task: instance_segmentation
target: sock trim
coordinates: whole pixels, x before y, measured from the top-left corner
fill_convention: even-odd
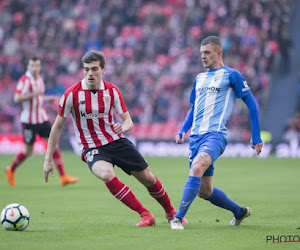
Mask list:
[[[149,192],[152,197],[154,197],[158,198],[164,196],[166,191],[165,190],[163,185],[162,188],[157,192]],[[163,190],[163,194],[159,194],[162,192]]]
[[[120,198],[119,199],[121,202],[124,197],[125,199],[125,196],[132,190],[128,189],[128,191]]]

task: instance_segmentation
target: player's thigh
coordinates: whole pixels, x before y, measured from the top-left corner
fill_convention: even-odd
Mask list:
[[[36,137],[36,125],[28,124],[24,124],[23,122],[22,126],[23,138],[25,144],[31,146],[33,145]]]
[[[112,163],[106,161],[100,160],[98,161],[97,161],[92,165],[91,170],[94,175],[105,182],[105,183],[108,182],[114,178],[115,176],[113,165]]]
[[[124,138],[121,139],[116,141],[112,143],[111,142],[112,148],[111,152],[113,152],[113,154],[109,155],[113,158],[113,163],[119,167],[126,173],[129,175],[131,175],[133,171],[140,172],[144,171],[147,167],[148,169],[148,164],[143,157],[138,151],[134,145],[128,139]],[[147,171],[141,176],[148,176]]]
[[[40,124],[38,124],[38,128],[37,132],[39,135],[41,137],[45,139],[48,139],[51,131],[51,127],[52,127],[49,121],[45,121],[44,123]]]
[[[212,159],[210,155],[208,153],[204,152],[200,152],[194,159],[191,165],[190,174],[190,175],[194,176],[198,176],[202,177],[204,173],[209,167],[212,163]]]
[[[139,171],[136,171],[134,170],[129,173],[134,176],[137,180],[147,187],[153,186],[154,185],[156,181],[155,178],[150,169],[149,166],[143,170]]]

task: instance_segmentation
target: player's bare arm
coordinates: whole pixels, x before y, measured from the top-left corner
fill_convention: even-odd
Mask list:
[[[29,100],[39,95],[41,95],[44,93],[41,91],[37,91],[32,93],[26,94],[15,94],[14,97],[14,102],[17,103],[21,103],[21,102]]]
[[[128,111],[120,115],[121,118],[123,122],[122,126],[120,123],[115,123],[113,126],[114,129],[117,134],[121,134],[122,133],[127,132],[133,129],[133,122],[130,115]]]
[[[47,101],[49,101],[50,102],[59,100],[59,97],[52,95],[50,96],[44,96],[44,100]]]
[[[44,167],[44,177],[46,182],[48,182],[48,176],[50,172],[53,177],[53,172],[52,157],[56,147],[57,147],[62,130],[64,125],[67,119],[58,115],[55,122],[52,127],[50,135],[48,141],[47,151],[45,156]]]

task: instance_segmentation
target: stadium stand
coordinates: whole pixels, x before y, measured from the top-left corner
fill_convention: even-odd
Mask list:
[[[173,138],[185,116],[190,105],[182,100],[188,100],[194,77],[199,71],[204,70],[200,60],[199,45],[202,38],[208,35],[219,35],[224,45],[224,61],[227,65],[239,69],[244,75],[260,106],[264,104],[264,95],[269,86],[275,58],[280,48],[281,30],[288,27],[294,0],[273,1],[269,0],[244,1],[212,0],[174,0],[160,1],[132,0],[128,5],[126,1],[106,0],[66,0],[62,1],[30,0],[0,1],[0,120],[1,124],[0,133],[20,133],[19,114],[20,108],[13,103],[13,94],[18,79],[26,69],[26,61],[34,53],[43,59],[43,72],[48,94],[61,95],[65,89],[83,77],[81,69],[81,58],[85,51],[92,49],[102,50],[108,58],[107,73],[105,79],[119,85],[136,126],[132,133],[139,138],[160,138],[169,139]],[[250,137],[250,124],[245,105],[238,101],[228,125],[230,139],[247,141]],[[57,106],[47,106],[52,120],[56,115]],[[71,130],[73,126],[67,126]]]

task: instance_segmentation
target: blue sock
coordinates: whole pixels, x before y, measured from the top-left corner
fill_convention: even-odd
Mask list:
[[[228,198],[226,194],[221,190],[215,187],[214,186],[212,195],[207,199],[205,199],[209,201],[213,204],[222,208],[229,210],[233,213],[236,218],[238,218],[242,217],[243,211],[242,207],[235,203],[235,202]]]
[[[201,177],[193,176],[189,176],[183,191],[183,194],[178,211],[175,217],[182,219],[184,219],[183,218],[187,212],[191,204],[195,198],[197,196],[200,189],[201,183]]]

